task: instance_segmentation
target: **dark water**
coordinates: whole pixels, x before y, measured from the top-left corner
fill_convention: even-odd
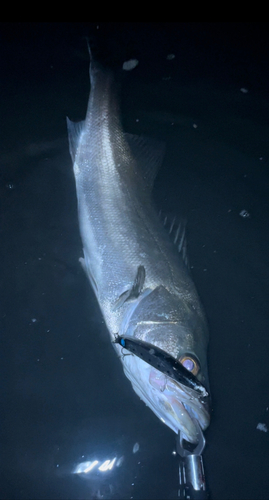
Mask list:
[[[164,210],[183,215],[188,220],[188,247],[193,276],[206,310],[210,326],[209,370],[213,402],[212,423],[206,434],[207,445],[203,456],[212,500],[269,498],[269,434],[269,372],[268,363],[269,341],[268,295],[269,287],[269,164],[268,37],[264,23],[146,24],[55,24],[1,24],[1,153],[1,323],[2,478],[0,498],[5,499],[176,499],[178,475],[174,436],[135,395],[113,351],[97,303],[78,262],[81,250],[76,210],[76,195],[66,133],[65,115],[74,120],[84,119],[89,90],[87,53],[84,36],[88,35],[101,47],[108,47],[107,59],[115,65],[131,58],[139,59],[139,67],[124,76],[121,94],[124,127],[128,132],[146,134],[167,141],[167,153],[154,190],[155,201]],[[75,474],[76,468],[81,462],[99,461],[89,474]],[[114,467],[106,471],[97,469],[106,461],[115,459]],[[175,59],[167,60],[167,54],[175,54]]]

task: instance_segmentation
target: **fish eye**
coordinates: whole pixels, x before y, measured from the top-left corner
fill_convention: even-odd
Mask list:
[[[193,373],[195,376],[199,373],[200,369],[200,365],[197,359],[197,358],[190,354],[185,354],[179,358],[179,362],[189,371]]]

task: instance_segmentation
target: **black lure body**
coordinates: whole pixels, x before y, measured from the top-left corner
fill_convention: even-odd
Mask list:
[[[167,376],[183,385],[197,392],[203,397],[208,396],[208,392],[202,383],[188,370],[178,361],[170,355],[158,347],[146,342],[140,340],[140,339],[117,335],[115,338],[114,342],[119,344],[124,348]]]

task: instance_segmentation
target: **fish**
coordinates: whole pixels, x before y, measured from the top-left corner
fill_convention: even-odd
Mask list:
[[[121,123],[117,81],[112,71],[95,60],[90,53],[90,92],[85,121],[74,123],[67,118],[69,145],[76,187],[79,225],[84,257],[79,259],[97,299],[113,345],[122,364],[124,372],[136,393],[163,423],[190,443],[196,443],[202,430],[208,428],[211,410],[207,366],[208,327],[205,313],[191,275],[186,252],[185,226],[172,220],[171,224],[157,211],[152,199],[154,181],[162,163],[165,152],[165,144],[152,138],[129,134],[124,131]],[[176,376],[169,376],[169,370],[176,371]],[[156,365],[156,354],[161,362]]]

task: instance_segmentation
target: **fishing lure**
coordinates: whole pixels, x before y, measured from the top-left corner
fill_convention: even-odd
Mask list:
[[[205,397],[209,395],[205,387],[197,378],[197,377],[186,368],[178,361],[169,354],[158,347],[146,342],[140,340],[140,339],[117,335],[114,340],[114,342],[120,345],[124,348],[167,376],[185,386],[197,392],[201,397]]]

